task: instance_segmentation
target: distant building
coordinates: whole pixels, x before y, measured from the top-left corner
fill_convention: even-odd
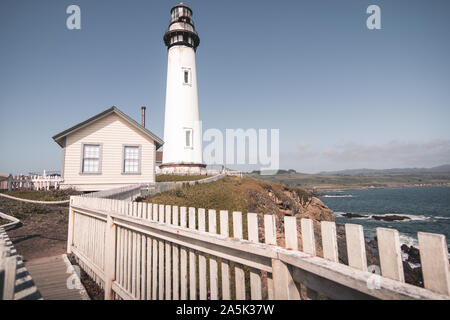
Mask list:
[[[163,146],[163,141],[145,127],[145,107],[142,108],[142,125],[135,121],[116,107],[112,107],[52,137],[63,149],[63,163],[61,173],[63,180],[61,188],[74,188],[81,191],[92,191],[103,190],[138,183],[155,183],[156,150]]]
[[[9,175],[0,173],[0,190],[7,190],[8,188],[8,179]]]

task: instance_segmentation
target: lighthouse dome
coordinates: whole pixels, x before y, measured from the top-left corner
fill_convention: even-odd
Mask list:
[[[168,30],[164,36],[164,41],[169,50],[172,46],[182,45],[194,48],[194,50],[199,46],[200,40],[198,35],[195,30],[194,22],[192,18],[192,10],[188,7],[182,3],[181,3],[171,8],[171,19]]]

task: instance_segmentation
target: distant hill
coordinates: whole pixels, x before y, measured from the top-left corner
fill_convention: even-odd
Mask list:
[[[402,173],[406,174],[423,173],[450,173],[450,164],[446,164],[444,165],[438,166],[430,168],[404,168],[382,169],[369,169],[365,168],[359,169],[352,169],[336,171],[325,171],[318,173],[325,175],[353,175],[376,174],[389,174]]]
[[[409,186],[425,186],[450,185],[450,165],[443,165],[438,167],[428,168],[400,168],[380,170],[372,169],[365,169],[347,170],[328,172],[323,172],[316,174],[295,173],[294,171],[286,170],[280,170],[276,175],[263,175],[259,172],[250,173],[249,176],[262,180],[308,189],[318,188],[331,190],[336,189],[383,188]]]

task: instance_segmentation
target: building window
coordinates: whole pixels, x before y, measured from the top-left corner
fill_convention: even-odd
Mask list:
[[[191,85],[191,72],[189,68],[184,68],[182,69],[183,71],[183,84],[186,85]]]
[[[124,156],[123,173],[128,174],[140,174],[140,147],[138,146],[125,146],[124,149]]]
[[[91,145],[85,144],[87,145],[83,145],[83,152],[82,169],[82,173],[100,173],[100,145]]]
[[[193,132],[191,128],[186,128],[184,129],[185,135],[185,148],[193,148]]]

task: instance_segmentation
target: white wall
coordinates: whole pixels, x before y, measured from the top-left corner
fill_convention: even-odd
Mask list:
[[[195,52],[193,48],[178,45],[170,48],[168,52],[168,63],[165,114],[163,164],[172,163],[194,163],[198,164],[202,163],[202,140],[199,119],[198,96],[196,66]],[[185,137],[184,128],[193,128],[193,149],[185,148]],[[191,73],[191,85],[184,85],[184,77],[183,68],[189,68]]]
[[[66,137],[66,143],[63,187],[73,186],[80,190],[101,190],[128,184],[141,183],[153,183],[155,180],[154,167],[156,152],[154,141],[130,125],[124,120],[115,114],[111,114],[96,121],[88,126],[77,131]],[[81,173],[82,149],[82,143],[102,144],[101,175],[87,175]],[[137,145],[141,145],[141,175],[126,175],[122,174],[123,158],[123,144]]]

